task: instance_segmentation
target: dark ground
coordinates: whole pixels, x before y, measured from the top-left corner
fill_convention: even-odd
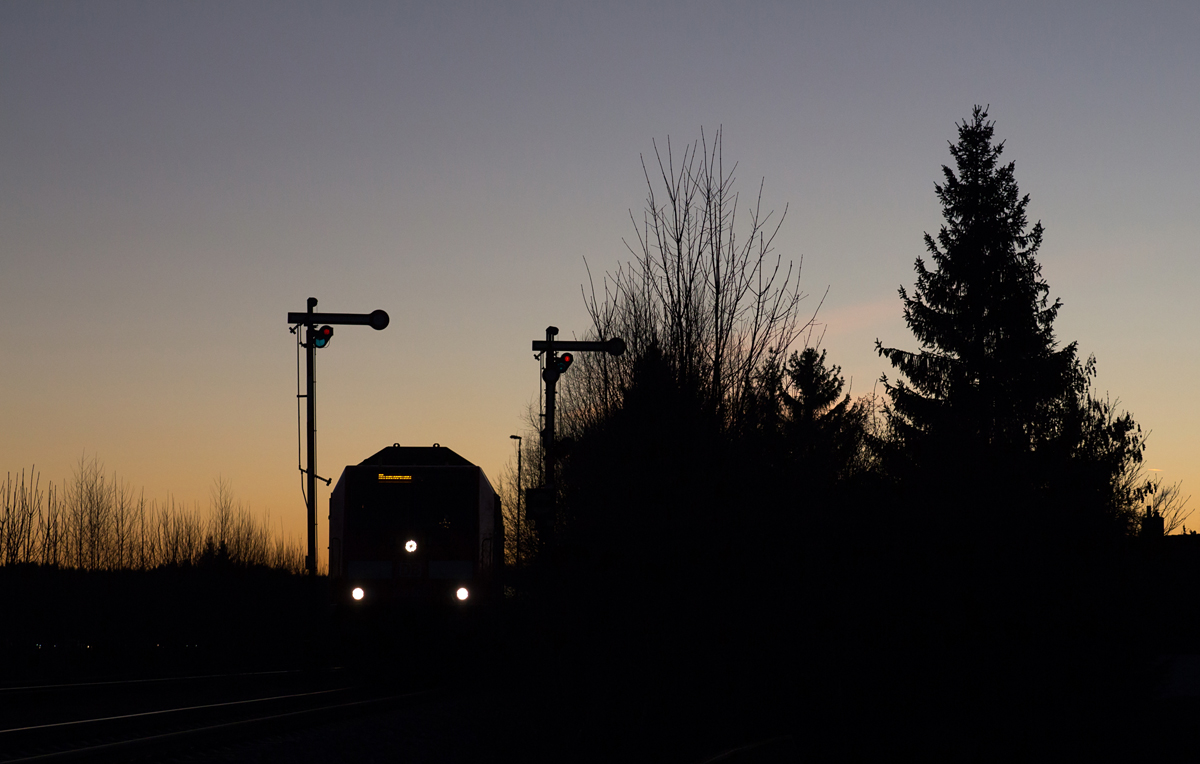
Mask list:
[[[816,564],[808,587],[789,603],[743,594],[730,600],[698,589],[626,602],[611,598],[588,603],[552,592],[506,600],[502,609],[463,619],[460,613],[339,613],[328,604],[327,583],[264,571],[176,569],[137,573],[90,573],[23,567],[0,568],[3,685],[340,665],[378,682],[413,683],[438,689],[430,702],[191,754],[179,761],[700,761],[755,741],[788,738],[770,750],[743,752],[728,761],[894,759],[1200,761],[1200,679],[1193,599],[1186,599],[1200,559],[1184,542],[1151,553],[1132,548],[1124,558],[1140,575],[1117,575],[1109,561],[1033,593],[937,573],[924,581],[910,568],[886,577]],[[1126,586],[1092,586],[1096,576],[1117,576]]]

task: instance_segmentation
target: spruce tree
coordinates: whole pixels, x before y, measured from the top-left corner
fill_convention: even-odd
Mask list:
[[[926,437],[955,441],[955,448],[967,446],[1023,451],[1035,448],[1059,434],[1062,414],[1074,401],[1084,379],[1074,343],[1058,348],[1052,327],[1062,302],[1048,303],[1048,288],[1036,258],[1044,234],[1040,221],[1029,229],[1025,212],[1030,198],[1020,194],[1014,176],[1014,163],[1000,164],[1004,143],[993,143],[993,127],[984,108],[976,106],[970,120],[959,124],[959,142],[950,147],[957,171],[943,165],[944,183],[934,187],[946,220],[935,239],[926,232],[925,244],[934,267],[931,271],[921,257],[916,260],[917,279],[913,295],[900,288],[905,320],[923,349],[916,353],[877,345],[877,350],[912,383],[887,384],[898,433],[910,448]]]
[[[845,383],[840,366],[827,364],[825,351],[810,347],[798,353],[792,352],[783,370],[783,384],[780,392],[781,402],[786,414],[783,427],[787,450],[800,472],[831,482],[848,476],[858,467],[867,409],[863,403],[853,403],[849,394],[842,395]]]
[[[1001,164],[1004,143],[994,142],[994,125],[984,107],[975,106],[971,118],[958,125],[958,142],[949,147],[956,169],[943,166],[944,183],[934,185],[946,221],[935,238],[926,233],[924,239],[933,268],[917,258],[915,291],[899,290],[906,322],[921,346],[918,352],[875,346],[906,379],[893,384],[882,378],[891,403],[887,411],[891,437],[884,449],[899,477],[923,479],[957,477],[958,487],[971,486],[973,503],[1026,501],[1051,498],[1074,523],[1083,513],[1126,524],[1133,494],[1121,488],[1141,456],[1143,438],[1129,415],[1117,416],[1111,404],[1094,399],[1087,391],[1095,360],[1079,361],[1075,342],[1059,347],[1052,329],[1062,301],[1050,302],[1037,255],[1044,233],[1040,222],[1029,227],[1026,212],[1030,196],[1020,194],[1014,175],[1014,163]]]

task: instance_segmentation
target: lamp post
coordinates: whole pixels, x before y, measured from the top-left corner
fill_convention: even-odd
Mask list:
[[[516,567],[520,569],[521,557],[521,496],[523,492],[522,473],[522,437],[517,435],[510,435],[510,439],[518,440],[518,461],[517,510],[516,517],[517,521],[516,538]]]

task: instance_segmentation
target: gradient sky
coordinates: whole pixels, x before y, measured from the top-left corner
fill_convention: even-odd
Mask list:
[[[646,197],[639,156],[669,136],[676,146],[723,126],[726,161],[736,160],[741,191],[751,194],[765,176],[765,206],[789,213],[776,244],[786,258],[804,258],[802,282],[812,309],[826,288],[824,346],[862,394],[888,369],[872,343],[916,349],[902,318],[897,288],[914,283],[913,262],[942,221],[933,189],[956,127],[976,103],[988,104],[1034,219],[1047,227],[1041,258],[1052,296],[1064,300],[1057,335],[1099,358],[1098,388],[1118,399],[1151,434],[1147,464],[1191,493],[1200,488],[1200,338],[1200,147],[1200,6],[1194,2],[954,2],[939,3],[255,3],[4,2],[0,13],[0,471],[37,465],[45,480],[66,478],[85,453],[151,496],[205,504],[214,478],[229,478],[237,496],[299,535],[304,513],[296,468],[295,347],[284,318],[314,295],[327,312],[389,311],[390,328],[342,327],[319,359],[320,473],[331,476],[390,443],[448,445],[497,478],[540,388],[529,343],[553,323],[567,336],[588,329],[580,293],[587,261],[597,274],[628,258],[623,243]]]

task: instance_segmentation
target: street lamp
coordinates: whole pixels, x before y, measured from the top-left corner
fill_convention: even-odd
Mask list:
[[[518,435],[510,435],[510,439],[518,440],[518,479],[517,492],[518,496],[517,509],[517,525],[516,538],[517,544],[516,565],[518,569],[520,568],[521,556],[521,495],[523,491],[522,486],[522,437]]]

